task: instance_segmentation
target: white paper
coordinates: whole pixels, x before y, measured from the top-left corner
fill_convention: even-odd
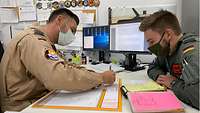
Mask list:
[[[93,65],[88,65],[90,64],[86,65],[81,65],[84,67],[89,70],[92,70],[98,73],[99,71],[101,73],[109,70],[110,69],[110,65],[112,70],[112,71],[117,72],[123,71],[124,69],[124,68],[119,66],[119,65],[112,64],[108,64],[100,63],[101,64]]]
[[[73,11],[73,13],[74,13],[78,16],[80,20],[80,24],[94,24],[94,15],[95,17],[94,13],[84,13],[81,11]]]
[[[104,97],[103,103],[102,104],[102,108],[118,108],[118,93],[119,87],[118,89],[118,84],[115,83],[114,85],[107,87],[106,93]]]
[[[18,1],[17,5],[21,7],[31,7],[32,6],[33,8],[33,0],[18,0],[17,3]]]
[[[15,8],[0,8],[0,22],[3,23],[18,23],[18,17],[17,12]]]
[[[100,99],[101,94],[102,90],[100,89],[97,89],[89,91],[75,93],[71,93],[63,92],[64,91],[59,92],[46,100],[47,102],[48,100],[47,104],[44,100],[45,105],[56,106],[74,106],[81,107],[79,106],[84,107],[97,107],[99,99]]]
[[[17,4],[16,0],[0,0],[0,7],[16,7],[17,5]]]
[[[83,13],[81,19],[80,18],[81,22],[81,23],[88,24],[93,24],[94,22],[94,15],[95,17],[94,13]]]
[[[94,37],[92,36],[85,36],[84,39],[84,48],[91,48],[92,49],[94,45],[93,44]]]
[[[37,9],[37,20],[40,21],[44,21],[48,20],[49,17],[51,12],[51,9]]]
[[[3,113],[20,113],[22,112],[12,111],[6,111]]]
[[[36,11],[35,7],[20,7],[19,10],[19,21],[31,21],[36,20]]]

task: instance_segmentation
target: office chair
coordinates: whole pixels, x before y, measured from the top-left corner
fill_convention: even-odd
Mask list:
[[[2,58],[4,51],[3,44],[0,42],[0,63]]]

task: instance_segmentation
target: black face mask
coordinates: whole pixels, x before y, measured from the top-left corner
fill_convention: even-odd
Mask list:
[[[162,36],[159,42],[148,48],[151,52],[158,56],[165,56],[169,55],[170,48],[169,43],[168,43],[166,47],[162,47],[160,44],[160,43],[164,36],[165,32],[162,34]]]

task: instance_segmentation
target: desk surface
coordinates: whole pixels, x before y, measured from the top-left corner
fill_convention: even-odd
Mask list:
[[[25,113],[59,113],[57,112],[62,113],[109,113],[109,112],[110,111],[95,111],[79,110],[70,110],[54,109],[46,109],[36,108],[32,108],[31,105],[22,111],[20,112]],[[126,71],[118,73],[117,72],[117,77],[122,79],[123,80],[127,80],[125,79],[132,80],[147,80],[149,79],[146,72],[148,71],[145,70],[141,70],[143,71],[132,72]],[[121,113],[132,113],[131,110],[128,100],[123,97],[122,102],[122,112],[118,112]],[[199,113],[199,111],[183,103],[184,109],[185,107],[185,112],[188,113]],[[111,113],[112,113],[114,112],[110,112]]]

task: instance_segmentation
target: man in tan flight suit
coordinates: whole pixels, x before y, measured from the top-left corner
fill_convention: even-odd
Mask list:
[[[90,72],[85,69],[78,68],[70,65],[65,62],[57,53],[54,44],[57,43],[61,45],[65,45],[70,43],[74,40],[74,36],[79,20],[77,16],[69,10],[64,8],[56,10],[52,12],[49,18],[47,25],[44,26],[32,27],[21,32],[9,43],[2,59],[1,66],[0,82],[1,96],[1,105],[2,111],[19,111],[23,109],[32,103],[52,90],[58,89],[70,91],[77,91],[88,90],[99,86],[103,84],[112,84],[115,80],[115,74],[111,71],[107,71],[103,73],[98,73]]]

